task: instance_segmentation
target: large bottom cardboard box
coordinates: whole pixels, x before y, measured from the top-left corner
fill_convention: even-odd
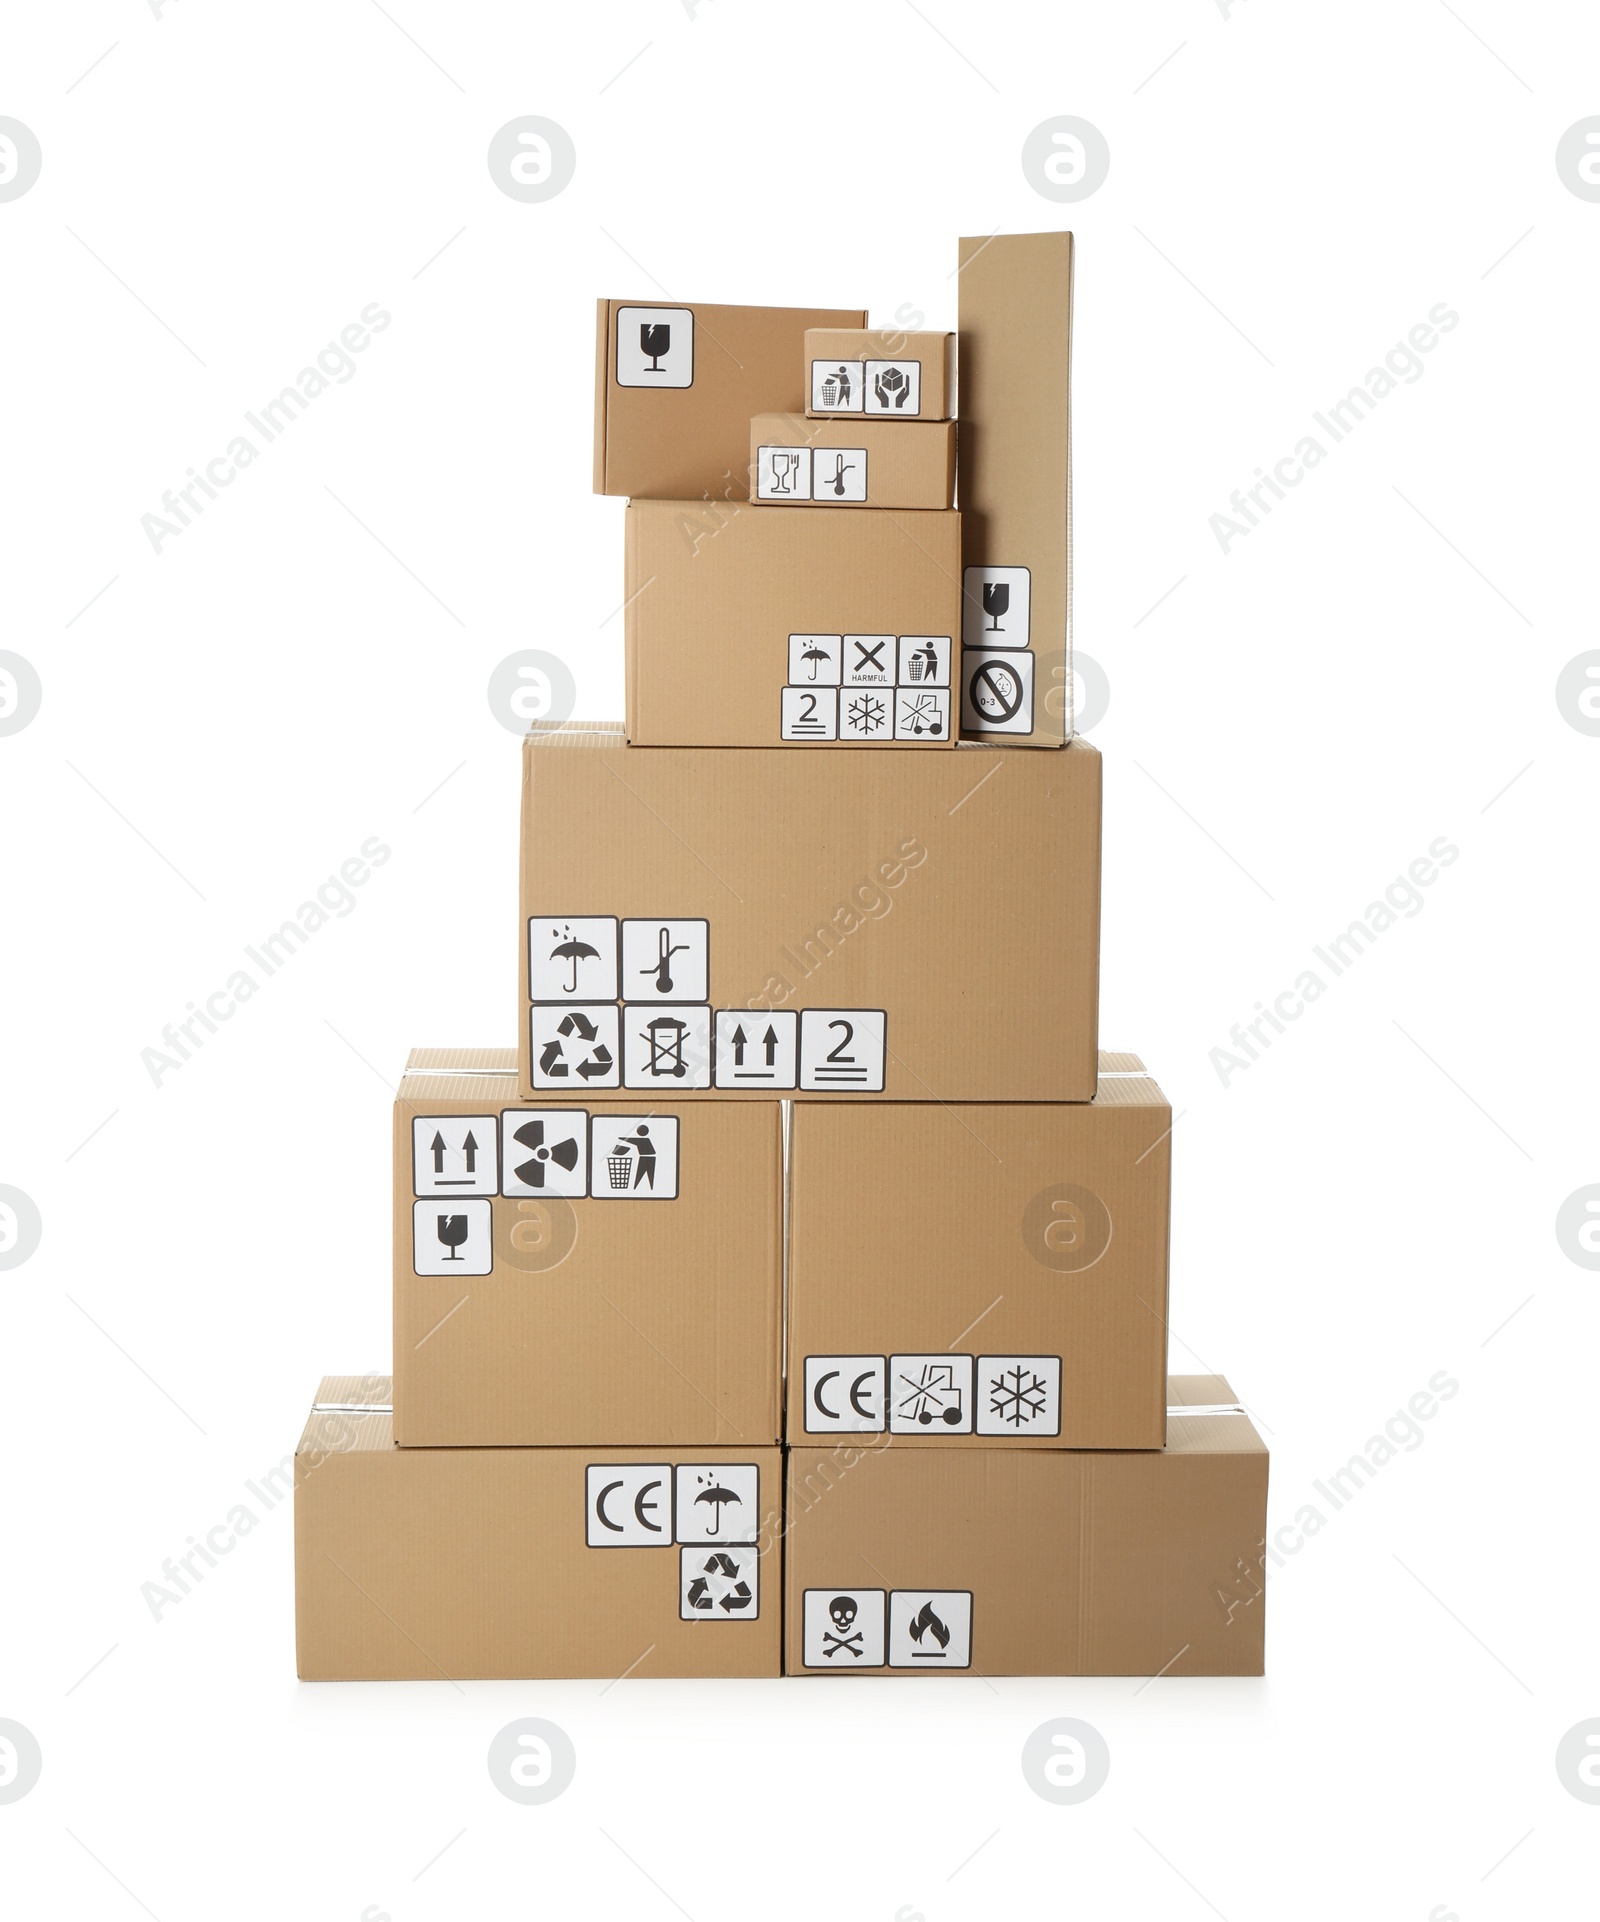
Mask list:
[[[904,1447],[1160,1448],[1165,1438],[1171,1109],[1135,1055],[1102,1054],[1096,1099],[1074,1104],[795,1104],[791,1126],[787,1437],[793,1445],[848,1433],[889,1433]]]
[[[1169,1440],[1164,1450],[1129,1453],[902,1447],[893,1435],[793,1448],[788,1461],[785,1666],[787,1674],[890,1673],[1257,1675],[1264,1671],[1264,1592],[1259,1572],[1266,1519],[1268,1452],[1222,1377],[1172,1377]]]
[[[775,1676],[780,1670],[778,1555],[766,1552],[780,1536],[781,1475],[778,1449],[403,1449],[395,1446],[382,1378],[329,1377],[323,1381],[294,1460],[298,1673],[305,1680],[451,1680],[501,1678]]]

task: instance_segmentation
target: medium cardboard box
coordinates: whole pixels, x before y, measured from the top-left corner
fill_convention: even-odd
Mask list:
[[[957,432],[953,422],[824,421],[791,414],[765,413],[752,419],[750,457],[755,499],[776,504],[938,510],[953,507]]]
[[[643,498],[746,498],[748,424],[753,414],[770,409],[800,411],[805,404],[802,365],[805,333],[809,328],[859,325],[866,314],[847,310],[603,301],[597,302],[594,492]]]
[[[394,1106],[394,1276],[395,1438],[406,1447],[769,1444],[778,1440],[782,1271],[782,1145],[777,1105],[754,1112],[726,1101],[684,1102],[591,1093],[580,1078],[529,1103],[519,1099],[515,1050],[414,1050]],[[563,1049],[576,1038],[554,1024],[551,1045]]]
[[[895,1674],[1254,1676],[1264,1672],[1264,1587],[1259,1573],[1266,1522],[1268,1452],[1223,1377],[1172,1377],[1169,1441],[1160,1452],[908,1449],[893,1435],[788,1450],[785,1672],[791,1675],[884,1672]]]
[[[1088,1103],[843,1105],[796,1101],[790,1131],[787,1437],[797,1447],[849,1434],[886,1433],[904,1447],[1158,1449],[1165,1441],[1171,1109],[1136,1057],[1101,1055],[1098,1094]]]
[[[628,737],[635,746],[767,746],[786,742],[858,749],[882,745],[950,747],[955,734],[951,670],[960,616],[960,516],[952,511],[895,511],[865,506],[850,514],[825,515],[770,506],[634,501],[626,511],[625,620]]]
[[[958,304],[962,362],[962,425],[959,454],[959,486],[963,520],[963,606],[962,725],[964,732],[1021,745],[1056,745],[1069,730],[1071,655],[1071,513],[1070,392],[1073,250],[1070,232],[990,236],[960,240]]]
[[[304,1681],[766,1676],[779,1673],[780,1558],[767,1552],[781,1533],[781,1455],[777,1448],[398,1448],[382,1378],[325,1377],[295,1456],[295,1540],[298,1673]]]
[[[591,1096],[622,1088],[641,1110],[661,1100],[762,1098],[797,1091],[822,1100],[1088,1102],[1096,1094],[1101,782],[1099,753],[1081,740],[1054,754],[1017,754],[974,745],[916,757],[869,749],[824,760],[779,749],[633,749],[616,728],[573,723],[532,729],[524,748],[521,846],[520,1041],[523,1096],[549,1098],[553,1065],[583,1074]]]
[[[897,420],[945,421],[955,415],[955,336],[949,333],[887,329],[816,327],[807,330],[805,341],[806,411],[814,417],[852,415]]]

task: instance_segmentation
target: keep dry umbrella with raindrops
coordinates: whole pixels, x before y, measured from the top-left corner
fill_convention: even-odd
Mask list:
[[[559,942],[551,951],[550,959],[567,959],[569,963],[568,993],[577,992],[577,966],[581,959],[599,958],[599,951],[589,943],[573,938],[569,926],[565,931],[565,939],[561,938],[563,931],[559,929],[551,929]]]
[[[742,1503],[742,1497],[734,1490],[714,1481],[694,1496],[694,1505],[708,1505],[712,1508],[711,1527],[712,1538],[720,1532],[723,1506]]]
[[[810,663],[809,679],[814,682],[817,678],[818,664],[827,662],[830,658],[829,651],[813,643],[801,651],[800,658]]]

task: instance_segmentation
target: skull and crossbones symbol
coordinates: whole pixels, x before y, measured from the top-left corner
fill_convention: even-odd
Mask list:
[[[828,1613],[837,1633],[831,1634],[825,1631],[823,1637],[823,1653],[828,1659],[847,1651],[858,1660],[864,1653],[863,1630],[852,1630],[858,1613],[858,1604],[849,1596],[841,1595],[833,1598],[828,1605]]]

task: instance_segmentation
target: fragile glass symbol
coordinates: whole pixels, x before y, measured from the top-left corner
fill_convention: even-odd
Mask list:
[[[659,362],[661,357],[670,351],[671,329],[669,324],[659,323],[640,324],[640,344],[643,353],[651,358],[651,365],[641,371],[651,373],[662,372]]]
[[[990,616],[990,625],[986,632],[999,632],[1001,620],[1010,608],[1010,585],[1006,582],[988,582],[983,584],[982,597],[984,612]]]
[[[437,1218],[437,1238],[447,1251],[444,1260],[449,1261],[460,1261],[464,1259],[458,1251],[469,1237],[469,1222],[467,1214],[440,1214]]]

